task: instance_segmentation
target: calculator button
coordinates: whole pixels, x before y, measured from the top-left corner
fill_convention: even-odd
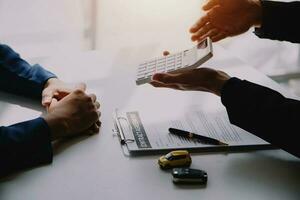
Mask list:
[[[156,68],[156,66],[150,66],[152,67],[148,67],[147,71],[149,71]]]
[[[145,71],[146,69],[146,67],[142,67],[144,68],[138,68],[138,71]]]
[[[141,66],[142,67],[147,65],[147,62],[143,63],[142,63],[138,66]]]
[[[165,67],[159,67],[161,68],[157,68],[157,71],[165,70]]]
[[[158,63],[157,68],[161,68],[166,66],[166,63],[162,63],[164,64],[159,64]]]
[[[158,59],[157,62],[165,62],[166,58],[160,58],[162,59]]]
[[[138,72],[145,71],[146,69],[146,67],[142,67],[144,68],[140,68],[139,67]]]
[[[166,61],[161,61],[163,62],[157,62],[157,65],[165,65]]]
[[[150,66],[149,66],[147,70],[148,71],[156,68],[156,66],[154,65]]]
[[[143,79],[144,77],[144,75],[138,75],[137,78],[139,79]]]
[[[165,69],[158,69],[157,71],[158,73],[162,73],[165,72]]]
[[[156,60],[148,62],[148,65],[151,65],[156,64]]]
[[[171,59],[175,58],[175,55],[171,55],[166,57],[167,59]]]
[[[176,65],[177,70],[178,68],[182,68],[184,66],[180,65]]]
[[[174,67],[175,66],[175,62],[169,62],[171,63],[167,63],[167,67],[172,67],[170,66]]]

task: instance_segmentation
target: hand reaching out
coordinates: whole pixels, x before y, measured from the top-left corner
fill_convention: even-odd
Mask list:
[[[175,89],[179,90],[202,91],[210,92],[215,94],[219,96],[221,95],[221,90],[226,81],[230,79],[230,76],[225,73],[224,72],[208,68],[201,67],[196,69],[189,70],[185,70],[177,73],[158,73],[153,75],[152,80],[150,84],[155,87],[161,87]],[[167,56],[170,52],[164,50],[163,55]]]
[[[166,73],[158,73],[153,76],[150,84],[155,87],[162,87],[176,89],[181,90],[200,91],[204,91],[213,93],[219,96],[221,95],[221,90],[226,81],[230,78],[226,73],[212,69],[208,68],[199,68],[197,69],[188,70],[178,73],[174,74]]]
[[[210,37],[214,43],[227,37],[232,36],[238,35],[247,31],[251,27],[256,25],[260,25],[261,21],[262,11],[260,0],[209,0],[207,4],[203,6],[203,10],[206,11],[205,15],[200,18],[191,28],[190,31],[192,34],[191,40],[200,42],[202,40],[206,37]]]

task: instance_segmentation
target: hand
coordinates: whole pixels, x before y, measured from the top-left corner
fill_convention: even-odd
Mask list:
[[[57,99],[58,101],[65,97],[67,95],[74,91],[76,89],[78,89],[84,91],[86,90],[86,86],[84,83],[80,83],[76,85],[74,85],[68,84],[56,78],[50,78],[46,83],[44,89],[42,93],[42,105],[47,108],[49,107],[51,103],[53,98]]]
[[[206,37],[210,37],[214,43],[215,42],[230,36],[238,35],[247,31],[250,27],[261,24],[262,9],[260,0],[209,0],[207,4],[203,6],[203,10],[207,13],[202,17],[195,23],[190,30],[192,34],[191,41],[201,41]]]
[[[175,89],[180,90],[204,91],[213,93],[219,96],[221,95],[221,90],[226,81],[230,80],[230,76],[223,72],[208,68],[197,68],[199,69],[186,70],[176,73],[158,73],[153,75],[152,80],[150,84],[155,87],[162,87]],[[162,55],[166,56],[170,54],[168,51],[164,51]]]
[[[69,94],[59,101],[57,99],[53,98],[48,110],[48,114],[44,118],[48,124],[51,130],[52,136],[52,140],[63,138],[80,134],[89,134],[98,133],[100,124],[99,119],[101,113],[97,110],[100,108],[100,104],[96,100],[96,96],[93,94],[89,95],[85,94],[82,90],[77,89]]]
[[[188,70],[178,73],[174,74],[166,73],[158,73],[153,75],[152,80],[150,84],[155,87],[163,87],[181,90],[204,91],[213,93],[219,96],[221,95],[221,90],[226,81],[230,79],[230,78],[226,73],[212,69],[208,68],[199,68],[197,69]]]

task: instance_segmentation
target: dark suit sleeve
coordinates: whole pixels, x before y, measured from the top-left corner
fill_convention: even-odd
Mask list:
[[[288,41],[296,43],[300,43],[300,31],[298,21],[300,18],[300,2],[280,2],[266,1],[262,0],[262,24],[261,28],[256,28],[254,33],[261,38],[268,38],[274,40]]]
[[[0,90],[11,93],[21,95],[26,97],[40,99],[44,85],[49,78],[55,77],[55,75],[44,69],[41,66],[37,65],[32,66],[24,60],[15,52],[9,47],[5,45],[0,45]]]
[[[231,123],[267,141],[275,146],[279,147],[300,158],[299,137],[300,104],[300,101],[287,98],[275,91],[265,87],[243,80],[236,78],[232,78],[228,81],[227,81],[222,89],[221,96],[222,102],[226,108]]]
[[[16,124],[11,126],[5,127],[0,127],[0,176],[5,176],[11,172],[25,168],[32,167],[37,165],[51,163],[52,161],[52,150],[50,134],[50,130],[46,122],[41,117],[36,119]]]
[[[17,170],[42,164],[49,163],[52,161],[52,151],[50,134],[50,130],[46,122],[41,118],[37,118],[37,119],[17,124],[7,127],[0,127],[0,175],[2,176],[14,171]],[[55,75],[45,70],[38,65],[31,66],[9,47],[5,45],[0,45],[0,90],[18,95],[22,95],[26,97],[40,99],[45,82],[50,78],[55,77]]]

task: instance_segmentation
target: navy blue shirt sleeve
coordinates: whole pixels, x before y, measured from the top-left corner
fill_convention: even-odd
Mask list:
[[[52,151],[50,130],[47,124],[43,118],[38,118],[36,119],[16,124],[11,126],[5,127],[0,127],[0,177],[21,169],[35,166],[37,165],[51,163],[52,161]]]
[[[52,153],[50,129],[44,119],[40,118],[6,127],[0,127],[0,175],[3,176],[16,170],[52,162]],[[44,85],[49,78],[55,77],[55,75],[47,71],[38,65],[32,66],[24,60],[15,52],[9,47],[5,45],[0,45],[0,90],[11,93],[24,96],[30,98],[41,99],[41,96]]]
[[[300,31],[298,21],[300,18],[300,2],[280,2],[268,1],[262,0],[262,24],[261,28],[256,28],[254,33],[261,38],[267,38],[275,40],[295,42],[296,43],[300,43]]]
[[[32,66],[24,60],[15,52],[9,47],[5,45],[0,45],[0,90],[11,93],[21,95],[26,97],[40,99],[44,85],[49,78],[55,77],[55,75],[48,71],[42,68],[41,66],[37,65]]]
[[[271,89],[243,80],[236,78],[232,78],[226,82],[221,91],[221,99],[223,104],[226,108],[231,123],[263,139],[277,147],[281,148],[294,155],[300,158],[300,151],[298,139],[299,137],[299,133],[300,101],[290,99]]]

